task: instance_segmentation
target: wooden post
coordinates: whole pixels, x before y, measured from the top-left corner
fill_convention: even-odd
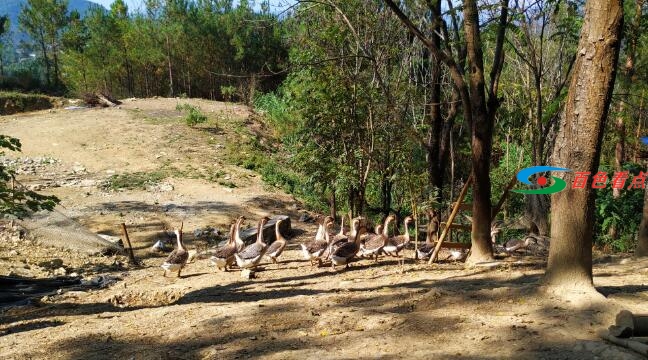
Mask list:
[[[137,265],[137,261],[134,255],[132,247],[127,230],[125,222],[121,224],[123,234],[128,245],[129,253],[129,259],[131,264],[136,265]]]
[[[461,204],[469,188],[473,181],[473,174],[471,174],[467,180],[459,196],[451,213],[446,221],[446,225],[442,233],[428,262],[428,264],[432,264],[436,260],[437,256],[442,244],[450,229],[455,217],[459,210]]]

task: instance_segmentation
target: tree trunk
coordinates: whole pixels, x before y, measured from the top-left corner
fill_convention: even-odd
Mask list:
[[[473,263],[493,260],[493,252],[490,232],[491,218],[491,192],[490,169],[490,157],[491,151],[493,122],[487,111],[485,89],[483,57],[479,29],[479,22],[477,5],[475,0],[464,0],[464,23],[469,62],[470,104],[463,104],[471,106],[472,118],[471,130],[472,134],[472,166],[474,179],[473,186],[473,217],[471,238],[472,242],[471,252],[468,262]]]
[[[644,191],[644,203],[643,208],[642,219],[639,227],[638,242],[635,252],[635,257],[644,257],[648,256],[648,186]]]
[[[593,174],[597,172],[600,158],[601,144],[616,74],[616,66],[618,59],[623,16],[623,8],[621,0],[589,0],[585,6],[585,15],[578,48],[578,57],[575,63],[564,112],[553,150],[553,165],[568,168],[574,171],[589,171]],[[551,210],[552,217],[551,238],[552,238],[545,280],[547,284],[569,288],[579,287],[592,288],[592,246],[595,192],[589,187],[582,189],[573,189],[569,186],[564,190],[553,195]],[[572,173],[556,173],[569,183],[574,178]]]
[[[168,35],[166,35],[167,55],[168,66],[169,80],[169,96],[172,97],[174,96],[173,72],[172,70],[171,51]]]
[[[427,148],[428,152],[428,164],[429,182],[431,186],[438,189],[437,201],[442,200],[442,191],[444,168],[441,167],[441,145],[442,139],[443,121],[441,109],[441,60],[430,54],[428,69],[431,77],[429,87],[430,95],[428,101],[428,108],[427,112],[429,129],[428,134]],[[431,41],[432,45],[440,51],[440,29],[438,23],[433,30]],[[435,0],[430,3],[430,8],[435,16],[440,16],[441,12],[441,0]]]
[[[330,205],[330,216],[337,221],[336,219],[337,209],[337,205],[335,189],[333,187],[331,190],[331,194],[329,199]]]
[[[47,54],[47,47],[44,36],[42,33],[38,41],[41,47],[41,50],[45,67],[45,71],[46,83],[49,88],[51,85],[50,67],[50,63]]]

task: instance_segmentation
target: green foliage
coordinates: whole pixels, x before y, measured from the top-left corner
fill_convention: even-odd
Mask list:
[[[11,216],[22,218],[29,216],[31,213],[42,210],[51,211],[60,201],[57,197],[39,194],[33,191],[25,189],[15,182],[16,175],[14,171],[0,164],[0,214],[6,217]],[[21,144],[19,139],[4,135],[0,135],[0,149],[12,151],[21,151]],[[3,150],[0,155],[5,155]]]
[[[176,96],[181,93],[189,97],[199,97],[231,101],[250,101],[256,90],[266,91],[274,89],[281,79],[281,75],[272,76],[271,73],[279,73],[286,58],[283,27],[277,16],[266,12],[255,12],[253,8],[241,2],[235,7],[232,1],[147,1],[142,12],[129,13],[125,3],[121,0],[115,1],[108,12],[99,10],[91,11],[79,25],[71,22],[66,31],[75,41],[66,45],[66,50],[62,55],[67,84],[77,94],[97,89],[108,92],[118,97]]]
[[[40,60],[44,63],[45,69],[45,79],[48,86],[53,86],[53,89],[59,89],[61,84],[61,77],[58,53],[60,50],[60,41],[63,28],[68,24],[69,19],[67,15],[67,0],[27,0],[27,4],[22,10],[19,16],[20,27],[30,35],[38,49]]]
[[[221,89],[221,93],[226,101],[231,101],[234,96],[236,92],[236,88],[234,86],[228,85],[230,86],[221,86],[220,91]]]
[[[644,200],[644,189],[627,189],[634,175],[638,174],[643,169],[637,164],[628,163],[624,167],[624,171],[630,171],[630,176],[620,194],[619,199],[614,199],[612,189],[610,184],[614,173],[613,168],[606,166],[601,167],[599,171],[607,171],[608,175],[608,183],[606,188],[596,190],[595,231],[595,236],[594,243],[599,246],[608,248],[609,250],[626,252],[635,248],[638,229],[641,219]],[[618,235],[616,239],[612,238],[609,233],[613,226],[616,230]]]
[[[188,126],[194,126],[198,124],[204,123],[207,121],[207,117],[196,107],[186,103],[181,105],[179,103],[176,107],[176,111],[185,111],[187,114],[185,118],[185,121]]]

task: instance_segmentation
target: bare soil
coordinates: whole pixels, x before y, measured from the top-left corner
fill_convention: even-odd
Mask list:
[[[74,273],[87,278],[97,275],[110,275],[121,279],[104,290],[63,292],[25,305],[2,309],[0,315],[0,359],[220,359],[253,358],[286,359],[440,358],[445,359],[641,359],[638,355],[597,339],[596,330],[609,326],[620,309],[646,313],[648,262],[634,260],[625,255],[600,255],[594,268],[596,289],[602,294],[557,293],[540,286],[545,260],[529,256],[506,258],[493,268],[466,268],[460,263],[425,264],[414,261],[412,249],[404,253],[409,259],[401,270],[395,259],[359,260],[349,270],[311,267],[300,255],[297,245],[312,238],[316,226],[298,221],[301,205],[292,197],[263,184],[257,174],[228,163],[226,153],[262,127],[249,120],[250,112],[243,106],[198,100],[172,99],[127,100],[120,108],[44,111],[0,118],[0,133],[21,138],[24,153],[7,155],[22,160],[21,182],[63,199],[58,210],[98,233],[119,235],[119,224],[125,221],[142,267],[129,266],[124,256],[95,256],[47,247],[16,235],[0,240],[0,275],[51,277],[62,267],[67,275]],[[249,227],[261,216],[275,214],[291,215],[294,230],[289,247],[277,264],[264,263],[251,280],[242,279],[239,271],[219,272],[204,258],[188,264],[181,278],[163,277],[160,265],[166,256],[148,251],[163,230],[184,223],[189,248],[205,249],[214,242],[192,237],[192,230],[211,226],[222,230],[240,214],[247,216]],[[102,185],[112,174],[147,173],[162,169],[169,175],[161,184],[130,190],[109,190]],[[175,110],[176,103],[193,103],[210,117],[210,123],[190,129]],[[41,160],[26,164],[24,158]]]

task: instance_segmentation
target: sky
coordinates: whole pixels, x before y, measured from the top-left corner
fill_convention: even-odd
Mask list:
[[[290,4],[294,4],[296,0],[270,0],[270,5],[272,12],[279,12],[284,9]],[[125,0],[126,4],[127,4],[130,11],[136,10],[140,9],[143,10],[144,6],[143,7],[144,0]],[[102,5],[108,9],[114,0],[89,0]],[[256,8],[258,8],[260,0],[255,2]],[[237,1],[234,2],[237,3]]]

